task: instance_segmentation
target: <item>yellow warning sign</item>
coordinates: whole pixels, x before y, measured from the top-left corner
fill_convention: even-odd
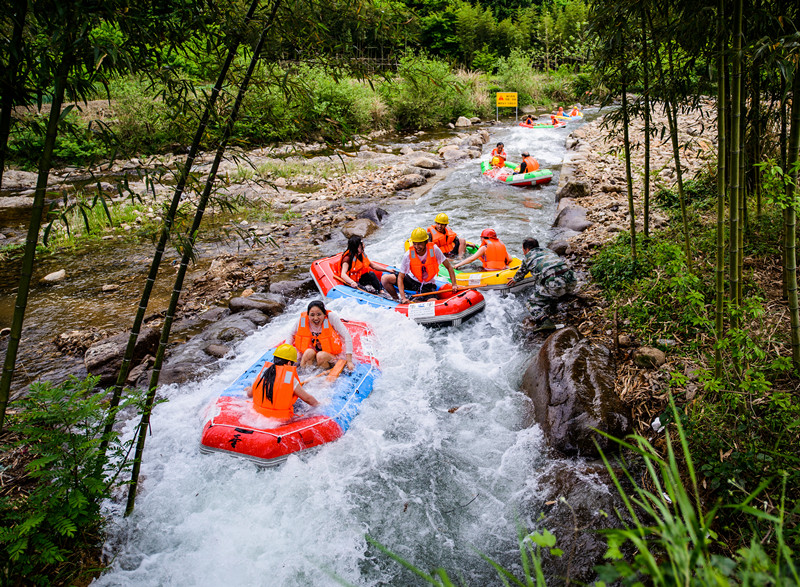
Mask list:
[[[515,92],[499,92],[496,94],[497,100],[497,107],[517,107],[517,98],[518,94]]]

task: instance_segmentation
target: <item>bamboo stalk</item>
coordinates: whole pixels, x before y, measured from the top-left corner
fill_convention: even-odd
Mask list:
[[[178,303],[188,265],[192,257],[192,252],[208,200],[214,188],[214,183],[218,169],[231,136],[236,118],[265,41],[282,0],[275,0],[271,14],[255,48],[249,65],[238,92],[207,178],[204,191],[201,196],[188,236],[187,248],[183,252],[181,262],[177,273],[169,306],[166,315],[149,385],[147,398],[138,430],[137,444],[127,502],[125,516],[129,515],[133,511],[140,467],[155,394],[172,323]]]
[[[67,76],[73,62],[73,55],[68,52],[63,55],[56,71],[54,91],[42,152],[39,160],[37,181],[27,234],[10,333],[0,383],[0,431],[3,427],[5,414],[10,394],[10,389],[15,367],[33,272],[36,250],[43,212],[45,195],[58,129],[67,81]]]
[[[715,336],[718,344],[722,340],[724,325],[724,274],[725,270],[724,249],[724,226],[726,183],[725,155],[726,149],[725,114],[726,95],[725,78],[725,61],[724,8],[725,4],[724,0],[719,0],[718,4],[717,25],[717,120],[718,138],[717,161],[716,253],[715,292]],[[717,343],[715,350],[715,377],[719,378],[722,374],[722,353]]]
[[[790,170],[790,180],[786,185],[787,205],[784,212],[785,222],[785,240],[784,245],[785,251],[788,298],[789,306],[792,353],[792,360],[796,372],[800,372],[800,313],[798,301],[798,291],[796,252],[796,214],[794,205],[798,194],[798,166],[800,162],[800,64],[796,60],[792,88],[791,130],[787,155],[787,163]]]
[[[220,70],[215,84],[210,93],[206,106],[190,147],[185,163],[181,171],[156,247],[131,331],[118,376],[109,401],[109,412],[100,448],[102,454],[108,447],[108,437],[113,428],[122,391],[130,370],[135,348],[164,252],[182,197],[193,163],[197,155],[211,115],[220,94],[229,70],[236,56],[242,36],[240,32],[231,42],[227,57]],[[252,0],[240,31],[244,31],[255,13],[260,0]]]

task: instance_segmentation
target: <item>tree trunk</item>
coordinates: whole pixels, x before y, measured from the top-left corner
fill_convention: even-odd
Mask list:
[[[636,241],[636,229],[635,212],[633,196],[633,187],[631,167],[631,160],[629,131],[628,127],[629,123],[629,119],[627,97],[627,73],[623,73],[622,90],[623,135],[625,156],[627,191],[630,221],[631,255],[634,262],[637,260]]]
[[[650,93],[649,70],[649,58],[646,21],[643,7],[641,18],[643,57],[642,61],[643,71],[644,124],[644,166],[643,189],[643,227],[645,240],[649,239],[650,229]]]
[[[683,227],[685,251],[687,267],[691,272],[693,264],[691,253],[687,213],[683,183],[678,134],[677,107],[675,99],[669,99],[666,104],[668,124],[670,128],[670,132],[673,154],[676,170],[679,200],[681,211]],[[668,53],[670,76],[674,78],[674,67],[673,60],[672,39],[668,44]]]
[[[724,250],[724,223],[726,191],[726,174],[725,163],[726,143],[725,120],[726,89],[725,84],[725,59],[726,41],[724,33],[724,0],[719,0],[717,20],[717,75],[718,79],[717,110],[718,145],[717,178],[716,261],[715,286],[715,329],[716,343],[720,342],[723,336],[724,322],[724,273],[725,269]],[[715,347],[715,377],[719,379],[722,375],[722,354],[718,344]]]
[[[150,297],[171,230],[192,165],[198,152],[212,112],[229,70],[236,56],[241,40],[241,32],[231,42],[228,54],[220,70],[189,150],[186,161],[176,185],[170,207],[165,217],[164,222],[147,277],[117,380],[112,390],[112,395],[109,405],[108,417],[104,430],[101,448],[101,454],[107,449],[108,437],[113,428],[123,386],[125,385],[131,366],[135,347],[149,302]],[[251,4],[240,31],[245,31],[261,0],[252,0]]]
[[[738,296],[739,290],[739,273],[738,269],[739,259],[738,241],[739,223],[739,200],[741,196],[740,177],[741,142],[740,138],[741,98],[741,66],[742,0],[737,0],[735,5],[734,20],[734,35],[733,74],[731,88],[731,124],[730,149],[731,153],[730,164],[730,222],[729,235],[730,247],[729,254],[730,294],[731,302],[738,307],[741,302]],[[731,326],[738,329],[738,319],[734,315]]]
[[[200,197],[191,228],[187,236],[188,243],[184,251],[175,281],[172,294],[166,315],[150,381],[145,406],[138,429],[138,435],[127,501],[125,516],[130,515],[134,508],[139,472],[157,386],[172,324],[178,304],[188,266],[193,256],[193,250],[207,204],[213,191],[216,176],[234,127],[241,104],[259,59],[263,46],[280,5],[280,0],[275,0],[269,20],[263,29],[238,92],[207,178],[204,190]]]
[[[798,194],[797,182],[798,178],[798,166],[800,151],[800,65],[795,64],[792,92],[791,128],[787,156],[787,163],[790,170],[790,180],[786,185],[787,204],[784,212],[785,224],[785,239],[784,244],[786,264],[786,274],[788,278],[788,297],[790,317],[792,356],[795,373],[800,372],[800,315],[798,307],[796,252],[796,214],[794,205]]]
[[[43,212],[45,195],[53,153],[58,132],[58,123],[60,119],[68,73],[72,60],[72,54],[64,54],[56,72],[54,90],[42,153],[39,161],[37,182],[25,246],[20,277],[9,339],[0,384],[0,430],[2,430],[19,346],[33,271],[36,250]]]
[[[7,79],[2,88],[2,102],[0,106],[0,188],[2,188],[2,182],[7,154],[8,139],[10,134],[11,117],[14,106],[24,92],[20,87],[20,74],[19,70],[23,61],[21,56],[22,48],[22,36],[28,8],[28,0],[16,0],[12,36],[8,51],[9,59],[4,75]]]

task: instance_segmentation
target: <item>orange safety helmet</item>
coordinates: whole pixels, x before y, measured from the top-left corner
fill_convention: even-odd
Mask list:
[[[484,229],[481,233],[480,237],[482,238],[491,239],[496,239],[498,238],[496,233],[494,229]]]

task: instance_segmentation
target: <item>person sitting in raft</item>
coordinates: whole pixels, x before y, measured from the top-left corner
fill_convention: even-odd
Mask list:
[[[463,257],[466,249],[466,240],[460,239],[456,233],[449,228],[449,219],[446,213],[440,213],[435,217],[434,224],[428,227],[427,231],[430,241],[438,247],[444,255],[450,258],[457,257]]]
[[[347,250],[343,254],[340,262],[341,268],[340,276],[343,281],[353,287],[365,286],[373,288],[376,294],[381,292],[383,288],[377,276],[372,270],[381,271],[381,268],[370,261],[364,251],[364,245],[361,236],[353,235],[348,240]]]
[[[535,124],[535,120],[533,118],[530,114],[528,114],[523,121],[524,124],[531,125]]]
[[[535,171],[539,169],[539,164],[537,160],[530,156],[530,153],[527,151],[523,151],[521,155],[522,155],[523,159],[521,163],[514,171],[515,174],[529,173]]]
[[[354,365],[352,359],[353,345],[351,336],[335,312],[327,311],[322,301],[314,300],[308,304],[307,311],[302,313],[300,319],[293,330],[287,338],[301,354],[300,368],[315,364],[320,367],[327,368],[332,367],[343,350],[343,341],[347,369],[354,370]]]
[[[506,269],[512,260],[507,251],[506,247],[498,238],[494,229],[484,229],[480,236],[481,240],[481,244],[475,253],[454,265],[455,270],[474,261],[480,259],[484,271],[493,271]]]
[[[580,110],[578,106],[579,105],[574,105],[570,113],[571,118],[572,117],[575,117],[580,115]]]
[[[555,117],[560,116],[562,117],[565,116],[563,108],[560,105],[556,113],[550,115],[551,117],[552,124],[555,125],[559,123],[559,120]]]
[[[491,163],[493,167],[503,167],[507,158],[507,155],[504,149],[504,145],[502,142],[498,142],[496,148],[492,150],[491,154],[492,158]]]
[[[247,391],[247,396],[253,398],[253,406],[258,413],[271,418],[288,419],[293,416],[293,407],[297,397],[313,407],[319,405],[318,400],[304,390],[298,378],[296,365],[297,359],[297,351],[291,344],[280,344],[273,353],[273,362],[267,362],[251,387]]]
[[[399,291],[399,299],[401,303],[408,303],[408,299],[404,290],[410,290],[421,293],[437,291],[435,280],[440,264],[444,264],[450,275],[453,292],[458,290],[455,273],[452,264],[444,255],[438,246],[428,241],[428,233],[422,227],[416,227],[411,234],[412,245],[405,254],[399,266],[399,271],[397,275],[384,273],[384,286],[393,298],[397,299],[398,293],[395,288],[395,282]]]

